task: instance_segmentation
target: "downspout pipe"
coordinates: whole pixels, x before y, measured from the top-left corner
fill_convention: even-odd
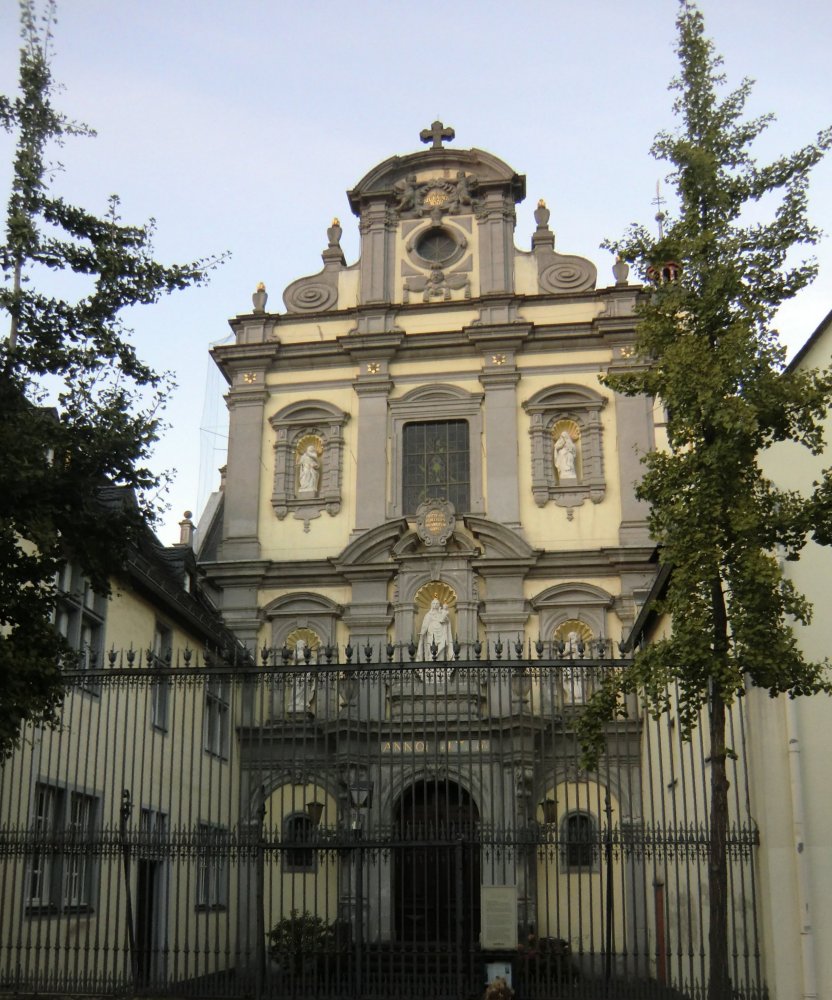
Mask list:
[[[800,955],[802,990],[800,994],[801,1000],[819,1000],[816,970],[814,934],[811,917],[810,894],[811,876],[805,841],[805,821],[803,781],[800,763],[800,727],[796,699],[786,698],[785,716],[788,751],[793,836],[795,851],[796,875],[800,930]]]

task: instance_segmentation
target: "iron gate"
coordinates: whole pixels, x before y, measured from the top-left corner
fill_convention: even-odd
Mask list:
[[[583,770],[574,726],[582,705],[605,672],[627,668],[598,645],[571,660],[556,646],[518,643],[468,651],[463,661],[416,663],[406,648],[339,650],[329,647],[297,664],[279,651],[264,650],[259,664],[204,664],[188,653],[169,667],[144,664],[138,654],[110,654],[105,669],[72,675],[56,728],[28,727],[2,771],[0,829],[0,988],[18,993],[111,993],[128,991],[206,996],[477,997],[487,975],[506,974],[519,997],[596,996],[601,982],[608,996],[703,996],[707,965],[707,767],[702,735],[683,745],[671,717],[656,722],[641,717],[635,700],[608,730],[607,750],[595,771]],[[763,995],[755,907],[755,833],[744,766],[744,719],[739,708],[731,715],[733,762],[730,834],[732,980],[737,996]]]

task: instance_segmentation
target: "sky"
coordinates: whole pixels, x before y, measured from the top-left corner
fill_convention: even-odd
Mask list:
[[[178,522],[186,508],[198,513],[219,481],[225,434],[224,384],[209,357],[209,347],[229,337],[228,317],[251,311],[251,294],[260,280],[268,287],[270,310],[282,311],[282,290],[297,277],[318,272],[331,218],[340,217],[348,264],[358,256],[358,231],[344,194],[378,161],[421,148],[417,134],[437,117],[456,129],[455,146],[489,149],[527,177],[527,200],[518,207],[516,243],[529,249],[536,200],[546,199],[560,252],[587,255],[599,268],[599,285],[612,283],[610,254],[598,247],[605,238],[617,238],[633,222],[653,223],[656,184],[669,170],[648,155],[654,134],[674,125],[667,85],[675,72],[675,0],[522,0],[401,3],[396,0],[133,0],[62,0],[55,29],[53,75],[63,86],[61,110],[96,129],[96,138],[73,139],[53,155],[63,166],[53,190],[92,211],[103,212],[109,194],[118,193],[126,222],[157,221],[156,258],[169,263],[231,253],[205,287],[190,289],[126,315],[139,355],[156,368],[174,372],[178,387],[166,405],[167,430],[154,451],[153,467],[175,474],[158,534],[165,545],[178,541]],[[732,86],[746,76],[756,80],[748,112],[778,117],[755,147],[760,162],[798,148],[832,122],[832,85],[827,54],[832,46],[832,3],[808,0],[793,8],[777,0],[702,0],[700,5]],[[820,267],[816,283],[782,308],[777,325],[792,355],[832,308],[832,235],[814,251]],[[0,0],[0,93],[14,93],[19,35],[15,0]],[[810,191],[810,217],[832,234],[832,156],[815,169]],[[0,195],[5,203],[11,174],[12,140],[0,135]]]

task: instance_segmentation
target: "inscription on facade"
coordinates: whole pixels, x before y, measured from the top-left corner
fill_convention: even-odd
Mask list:
[[[471,740],[463,739],[461,740],[441,740],[437,741],[419,740],[397,740],[383,741],[380,746],[381,753],[386,754],[413,753],[471,753],[486,752],[490,750],[490,739],[475,739]]]

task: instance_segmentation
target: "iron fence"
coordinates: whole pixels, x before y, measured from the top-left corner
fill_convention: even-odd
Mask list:
[[[134,653],[109,653],[102,668],[71,675],[56,727],[28,727],[0,773],[0,990],[31,993],[155,993],[226,997],[249,996],[480,997],[487,977],[508,977],[519,998],[596,996],[601,983],[607,996],[704,996],[707,969],[708,755],[705,732],[683,744],[671,714],[657,722],[641,716],[636,698],[607,730],[606,750],[594,771],[583,768],[575,727],[583,704],[606,673],[628,668],[607,644],[576,648],[521,640],[452,650],[459,660],[415,662],[415,649],[395,644],[307,650],[299,663],[288,650],[263,650],[248,663],[205,663],[193,653],[163,660]],[[755,849],[758,844],[746,780],[744,719],[739,705],[730,715],[733,761],[729,854],[732,984],[737,996],[764,995],[756,915]]]

